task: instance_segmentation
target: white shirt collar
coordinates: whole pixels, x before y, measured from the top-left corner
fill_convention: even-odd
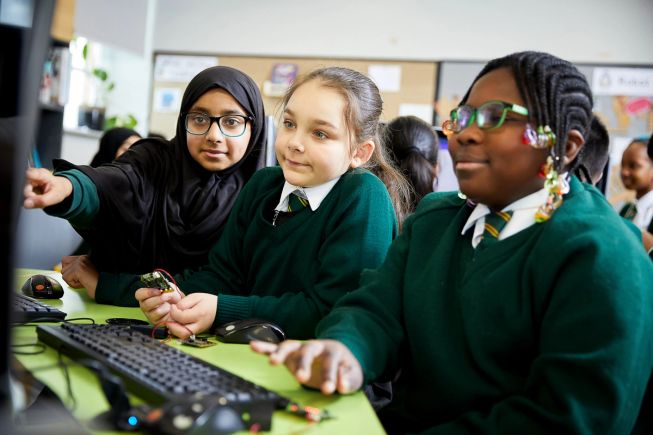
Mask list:
[[[650,191],[644,195],[636,201],[637,213],[632,222],[640,228],[646,229],[650,223],[653,218],[653,191]]]
[[[513,211],[512,217],[500,233],[498,239],[502,240],[523,230],[535,224],[535,213],[540,206],[546,202],[548,192],[543,188],[510,204],[500,211]],[[490,214],[490,209],[485,205],[480,203],[473,209],[460,234],[464,235],[470,228],[474,227],[474,232],[472,238],[472,246],[476,248],[483,236],[485,220],[485,216]]]
[[[274,210],[285,211],[288,209],[288,199],[289,195],[296,191],[299,196],[307,199],[312,211],[317,210],[320,205],[338,181],[340,177],[338,177],[320,185],[312,187],[303,187],[292,185],[286,181],[281,192],[280,201]]]

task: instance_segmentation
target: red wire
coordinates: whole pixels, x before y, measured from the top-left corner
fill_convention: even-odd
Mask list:
[[[153,271],[157,271],[166,275],[169,280],[174,284],[176,290],[179,294],[182,299],[185,295],[181,291],[174,278],[169,272],[161,268],[157,268]],[[168,321],[164,321],[156,324],[152,331],[152,337],[154,337],[154,334],[157,328],[164,324],[167,328],[168,323],[173,323],[181,326],[185,328],[189,332],[191,336],[195,335],[192,330],[185,325],[175,322]]]
[[[166,275],[168,279],[172,281],[172,282],[175,286],[175,289],[183,299],[184,295],[179,288],[174,278],[169,272],[164,269],[160,268],[156,268],[158,269],[154,269],[154,271],[157,271],[162,273]]]

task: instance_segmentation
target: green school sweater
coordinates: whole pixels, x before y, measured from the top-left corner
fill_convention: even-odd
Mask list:
[[[222,236],[209,253],[209,264],[196,271],[187,270],[175,278],[184,293],[203,292],[218,294],[218,313],[215,325],[246,318],[261,318],[276,322],[284,329],[289,337],[301,339],[313,337],[315,325],[332,307],[341,296],[357,287],[362,269],[378,267],[384,259],[397,228],[393,207],[384,184],[367,170],[358,169],[348,172],[340,178],[316,211],[306,208],[281,225],[273,226],[267,218],[278,204],[284,182],[283,173],[279,167],[260,169],[240,193]],[[120,305],[137,305],[133,295],[135,290],[143,286],[135,275],[102,273],[96,294],[96,302]]]
[[[73,185],[73,191],[64,201],[56,205],[44,208],[44,211],[50,215],[68,220],[73,227],[80,229],[85,229],[90,227],[96,214],[98,213],[100,206],[99,198],[96,187],[90,178],[80,171],[74,169],[56,173],[57,176],[62,176],[68,179]]]
[[[363,274],[361,288],[345,296],[317,327],[317,337],[341,340],[350,348],[363,367],[366,382],[391,377],[401,367],[394,402],[381,415],[390,428],[436,434],[486,433],[491,434],[552,434],[556,433],[629,434],[653,366],[653,268],[640,243],[596,189],[574,180],[563,204],[548,222],[534,225],[493,245],[472,249],[471,232],[460,234],[472,209],[454,194],[430,194],[406,221],[401,235],[394,241],[381,268]]]

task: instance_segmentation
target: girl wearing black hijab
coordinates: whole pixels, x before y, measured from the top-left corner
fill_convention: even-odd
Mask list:
[[[207,253],[219,237],[236,198],[245,183],[263,163],[266,137],[263,103],[257,86],[250,77],[233,68],[220,66],[206,69],[193,78],[185,90],[177,123],[176,136],[170,141],[146,138],[136,143],[123,155],[111,163],[95,168],[74,165],[62,160],[55,161],[55,175],[44,169],[28,169],[24,208],[44,208],[47,213],[67,219],[91,246],[91,259],[98,271],[142,273],[163,267],[172,273],[207,263]],[[62,272],[65,278],[67,265],[72,265],[73,259],[64,257]]]
[[[103,164],[111,162],[125,152],[137,141],[141,138],[140,134],[132,129],[120,127],[116,127],[106,131],[101,138],[99,144],[99,149],[93,158],[90,164],[91,167],[97,167]]]

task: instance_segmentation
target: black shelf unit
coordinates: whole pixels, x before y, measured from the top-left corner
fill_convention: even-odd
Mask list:
[[[52,159],[60,158],[62,149],[63,129],[64,106],[54,104],[50,103],[40,102],[39,107],[39,127],[36,136],[36,147],[42,166],[46,168],[52,169]],[[51,39],[50,48],[63,47],[69,47],[69,42]],[[69,70],[63,73],[69,74]]]

